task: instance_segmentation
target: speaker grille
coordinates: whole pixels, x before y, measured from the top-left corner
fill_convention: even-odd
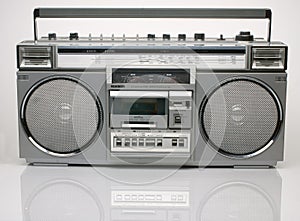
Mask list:
[[[93,139],[96,135],[99,128],[102,127],[102,107],[95,95],[82,83],[75,79],[68,77],[58,77],[45,80],[34,86],[25,99],[23,111],[24,121],[24,125],[28,132],[30,137],[43,148],[53,153],[64,154],[73,154],[82,151]]]
[[[246,156],[254,153],[265,147],[274,136],[280,123],[280,105],[271,92],[262,82],[249,78],[244,78],[240,79],[234,78],[223,83],[214,90],[207,98],[204,102],[204,106],[200,112],[202,115],[202,125],[203,133],[210,143],[214,147],[220,152],[226,155]]]

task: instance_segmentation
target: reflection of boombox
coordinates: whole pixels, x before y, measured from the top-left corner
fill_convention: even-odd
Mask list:
[[[22,175],[21,181],[23,221],[48,220],[62,220],[67,221],[86,220],[109,221],[107,220],[122,221],[137,220],[142,221],[146,220],[159,221],[193,221],[224,220],[279,221],[281,206],[281,179],[277,171],[269,170],[237,170],[219,169],[198,171],[198,169],[180,170],[170,176],[171,170],[135,169],[122,169],[122,174],[118,168],[100,168],[98,172],[93,168],[81,168],[77,167],[61,168],[51,167],[47,168],[33,167],[29,166]],[[100,174],[109,175],[108,179]]]
[[[278,161],[283,160],[284,126],[286,88],[287,46],[279,42],[272,42],[254,38],[249,32],[242,32],[234,38],[222,39],[212,38],[205,39],[205,34],[195,34],[193,39],[180,34],[176,39],[166,35],[159,39],[154,36],[130,38],[78,37],[78,33],[72,33],[69,38],[59,37],[52,33],[48,37],[20,43],[17,47],[18,55],[18,89],[20,148],[20,155],[30,163],[83,164],[122,164],[228,166],[274,166]],[[137,9],[93,9],[93,13],[88,9],[35,9],[35,18],[74,17],[128,17],[132,18],[145,17],[188,18],[267,18],[271,20],[270,10],[235,10],[167,9],[168,15],[152,13],[159,9],[143,9],[143,14]]]

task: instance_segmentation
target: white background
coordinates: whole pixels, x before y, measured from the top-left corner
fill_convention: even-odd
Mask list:
[[[299,220],[300,216],[297,210],[300,204],[300,146],[299,142],[300,132],[300,126],[299,114],[300,102],[299,98],[300,92],[300,74],[298,70],[300,54],[300,38],[299,23],[300,5],[299,1],[293,0],[269,0],[265,1],[259,0],[244,1],[238,0],[180,0],[141,0],[121,1],[113,0],[109,1],[83,0],[72,1],[62,0],[41,1],[35,0],[18,1],[16,0],[1,0],[0,5],[1,40],[0,73],[0,162],[2,165],[0,168],[0,185],[10,186],[9,191],[0,187],[0,197],[5,199],[5,202],[0,200],[0,220],[20,220],[16,218],[12,218],[12,214],[20,215],[21,211],[20,205],[14,205],[14,200],[19,198],[19,176],[24,168],[13,166],[25,163],[18,159],[17,103],[16,96],[16,44],[20,41],[33,38],[32,12],[35,7],[57,6],[75,7],[176,7],[228,7],[241,8],[245,7],[258,8],[271,8],[273,12],[273,34],[272,39],[285,42],[289,47],[288,74],[288,94],[286,119],[285,162],[278,164],[278,170],[283,179],[282,200],[282,220]],[[174,27],[173,28],[180,29],[180,27]],[[175,30],[177,33],[181,30]]]

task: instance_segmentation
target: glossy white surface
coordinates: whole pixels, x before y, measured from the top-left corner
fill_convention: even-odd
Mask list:
[[[300,193],[299,188],[300,184],[299,163],[296,167],[286,168],[270,169],[217,169],[183,168],[179,170],[155,168],[94,167],[46,167],[19,165],[0,165],[1,184],[0,195],[0,220],[21,220],[25,221],[46,220],[56,221],[57,220],[71,221],[82,220],[139,220],[165,220],[172,221],[213,220],[234,221],[238,220],[267,221],[299,220]]]

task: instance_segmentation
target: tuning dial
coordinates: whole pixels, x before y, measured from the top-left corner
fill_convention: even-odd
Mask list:
[[[195,33],[194,35],[194,39],[195,41],[199,40],[203,40],[204,42],[205,38],[205,34],[203,33]]]
[[[148,34],[147,36],[148,40],[154,40],[155,38],[155,34]]]
[[[186,40],[186,34],[179,34],[178,36],[178,40],[181,41],[181,40],[184,41]]]
[[[48,36],[48,40],[56,40],[56,33],[49,33]]]
[[[163,34],[163,40],[170,40],[170,34]]]
[[[72,40],[78,40],[79,36],[78,33],[70,33],[69,39]]]
[[[252,35],[251,35],[250,31],[241,31],[235,38],[236,41],[252,41],[254,40],[254,36]]]

